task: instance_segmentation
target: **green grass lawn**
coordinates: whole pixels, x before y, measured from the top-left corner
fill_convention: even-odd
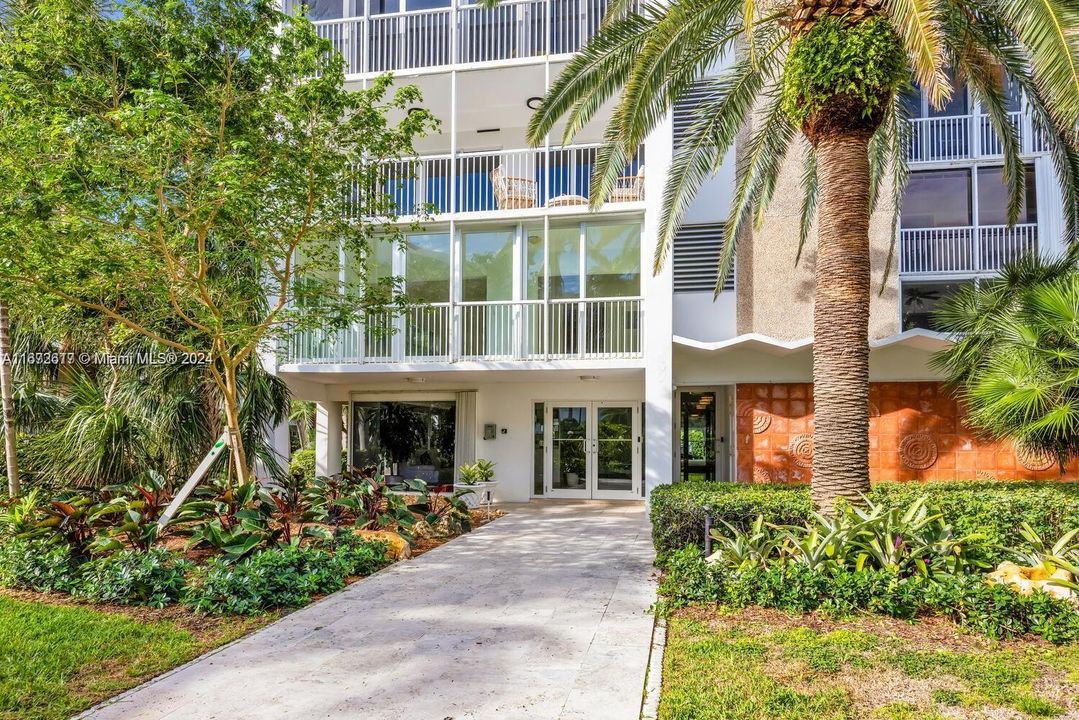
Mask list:
[[[663,720],[856,720],[937,720],[963,718],[1079,717],[1079,647],[1054,647],[1037,641],[997,643],[963,633],[943,620],[914,625],[877,617],[835,622],[815,616],[792,617],[758,609],[728,615],[715,610],[687,609],[669,619],[659,717]]]
[[[103,611],[75,605],[31,601],[0,595],[0,720],[48,720],[64,718],[265,624],[271,618],[201,618],[188,614],[132,610]]]

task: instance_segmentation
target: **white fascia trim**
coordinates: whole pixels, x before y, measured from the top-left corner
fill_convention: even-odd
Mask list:
[[[707,351],[722,351],[745,348],[762,350],[771,354],[780,356],[792,354],[812,347],[814,338],[808,337],[792,340],[784,340],[757,333],[748,333],[722,341],[706,342],[680,336],[673,336],[673,342],[677,345]],[[870,341],[869,345],[871,350],[881,349],[893,346],[905,346],[928,351],[936,351],[950,346],[955,343],[948,334],[916,328],[901,333]]]
[[[774,355],[788,355],[811,347],[813,341],[811,337],[792,340],[783,340],[758,333],[748,333],[722,341],[706,342],[680,336],[673,336],[674,344],[707,351],[721,351],[744,348],[749,349],[759,349]]]

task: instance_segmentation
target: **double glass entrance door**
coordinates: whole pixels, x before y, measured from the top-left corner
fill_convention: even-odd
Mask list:
[[[598,402],[584,402],[546,403],[544,412],[545,496],[554,498],[607,499],[640,499],[641,460],[640,403],[617,401]]]

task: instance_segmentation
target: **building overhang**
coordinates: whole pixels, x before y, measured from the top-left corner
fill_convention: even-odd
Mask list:
[[[813,338],[781,339],[757,333],[750,333],[719,341],[704,341],[678,336],[674,336],[675,382],[680,385],[698,385],[746,382],[809,382],[812,378],[812,360]],[[952,346],[953,342],[946,334],[922,329],[914,329],[870,341],[870,380],[875,381],[935,381],[941,378],[929,365],[932,354]]]

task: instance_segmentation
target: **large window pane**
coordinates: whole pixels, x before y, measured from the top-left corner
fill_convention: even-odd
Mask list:
[[[971,225],[971,176],[969,170],[945,170],[912,173],[904,196],[901,216],[903,228],[924,228],[966,226]]]
[[[340,0],[305,0],[302,4],[306,7],[308,18],[313,21],[334,19],[338,19],[344,17],[344,3]]]
[[[463,232],[462,285],[463,301],[492,301],[512,299],[513,271],[513,231],[492,231],[488,232]]]
[[[978,168],[978,212],[980,225],[1004,225],[1008,224],[1007,211],[1009,200],[1009,191],[1004,181],[1001,168]],[[1033,165],[1025,167],[1025,193],[1024,202],[1018,218],[1018,223],[1037,223],[1036,179]]]
[[[355,290],[362,284],[374,285],[380,283],[385,283],[393,277],[393,271],[392,258],[394,250],[394,242],[386,238],[374,238],[369,242],[366,262],[359,261],[350,253],[346,258],[346,282],[351,290]]]
[[[941,282],[902,282],[902,322],[904,331],[917,328],[937,330],[933,316],[941,302],[953,295],[962,287],[973,284],[973,281]]]
[[[353,402],[352,423],[352,465],[361,468],[376,466],[392,481],[407,479],[421,479],[431,486],[452,484],[455,464],[456,401],[417,401]]]
[[[932,103],[929,103],[928,113],[930,117],[967,115],[969,112],[969,104],[967,94],[967,89],[965,80],[957,79],[955,73],[949,70],[946,73],[949,81],[953,89],[952,95],[948,102],[940,109],[934,108]]]
[[[557,299],[580,297],[581,284],[580,251],[580,231],[578,225],[566,228],[551,228],[549,235],[549,247],[548,251],[550,266],[549,272],[550,298]]]
[[[408,297],[419,302],[432,303],[449,302],[451,256],[449,234],[440,233],[435,234],[409,235],[406,240],[405,261],[405,290]]]
[[[617,297],[638,296],[640,292],[640,224],[590,225],[585,228],[586,271],[587,275],[586,297]]]
[[[544,295],[545,269],[543,227],[526,228],[525,233],[526,237],[525,290],[525,299],[534,300],[543,299]]]

